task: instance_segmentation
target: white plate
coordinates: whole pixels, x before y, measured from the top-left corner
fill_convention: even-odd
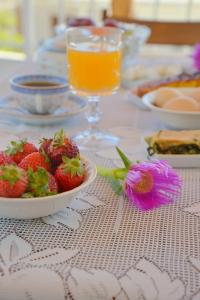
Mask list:
[[[0,99],[0,113],[9,117],[17,121],[22,121],[25,123],[35,125],[47,125],[59,123],[65,121],[71,117],[77,115],[85,110],[87,106],[87,102],[85,99],[69,93],[63,101],[62,107],[58,108],[54,113],[46,115],[32,114],[27,111],[20,106],[17,100],[14,95],[12,95]]]
[[[177,168],[200,168],[200,154],[162,154],[154,153],[151,157],[147,152],[148,145],[146,142],[144,138],[149,135],[151,135],[150,131],[149,133],[144,135],[142,141],[142,147],[146,155],[146,158],[150,160],[153,159],[166,160],[172,167]]]
[[[168,162],[172,167],[177,168],[199,168],[200,166],[200,154],[187,155],[181,154],[155,154],[150,158],[154,158],[168,161]]]
[[[159,118],[161,122],[165,123],[168,127],[176,129],[200,129],[200,111],[196,112],[175,111],[158,107],[153,104],[154,99],[154,95],[157,91],[153,91],[149,93],[148,93],[143,96],[142,100],[146,107],[153,111],[155,115]],[[184,91],[184,90],[188,92],[193,90],[196,88],[180,88],[180,90]]]
[[[51,196],[25,199],[26,198],[10,198],[0,197],[0,217],[20,219],[30,219],[42,217],[55,213],[60,210],[68,206],[72,199],[81,191],[94,181],[97,172],[96,167],[92,162],[84,158],[81,158],[85,161],[86,167],[86,177],[84,182],[78,187],[66,192]]]

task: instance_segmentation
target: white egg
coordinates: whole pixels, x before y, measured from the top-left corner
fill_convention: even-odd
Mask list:
[[[158,107],[163,107],[164,104],[173,98],[180,96],[182,96],[182,93],[178,90],[174,88],[164,87],[162,88],[160,88],[154,92],[154,101],[155,105],[160,106]]]
[[[194,99],[190,97],[184,96],[179,96],[177,97],[172,99],[166,102],[163,106],[163,108],[176,111],[185,111],[189,112],[194,111],[199,111],[200,109],[200,104]]]

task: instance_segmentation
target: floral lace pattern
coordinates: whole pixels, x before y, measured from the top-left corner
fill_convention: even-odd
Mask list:
[[[65,299],[65,289],[75,299],[79,300],[86,299],[95,299],[99,300],[108,299],[145,299],[149,300],[158,299],[162,300],[167,299],[178,300],[183,298],[185,292],[183,283],[177,278],[172,280],[167,273],[162,271],[153,263],[144,258],[140,259],[135,266],[126,271],[119,279],[113,274],[105,270],[95,269],[84,270],[67,265],[63,273],[63,277],[52,269],[55,265],[69,261],[81,251],[77,249],[71,249],[57,248],[42,250],[34,254],[32,245],[15,234],[10,234],[3,239],[0,244],[0,248],[1,262],[0,266],[1,274],[0,281],[1,299],[9,300],[14,299],[25,300],[32,299],[36,300],[47,299],[56,299],[60,300]]]
[[[82,212],[83,212],[99,206],[105,205],[106,204],[95,196],[84,192],[82,193],[81,193],[72,201],[68,207],[59,212],[49,216],[45,217],[42,218],[42,219],[44,223],[56,226],[63,226],[63,225],[74,230],[78,229],[81,225],[83,221],[83,217]]]
[[[100,177],[86,190],[77,196],[68,207],[54,215],[34,220],[16,220],[0,219],[0,300],[67,300],[86,300],[90,299],[105,300],[142,300],[200,300],[200,294],[199,226],[200,208],[200,177],[198,169],[177,170],[183,179],[184,184],[181,199],[174,204],[149,212],[141,213],[126,200],[116,196],[105,179]],[[115,156],[109,151],[95,154],[88,154],[96,163],[108,167],[112,167],[118,163]]]

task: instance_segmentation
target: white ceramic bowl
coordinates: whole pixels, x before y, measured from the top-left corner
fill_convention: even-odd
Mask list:
[[[33,74],[29,75],[16,76],[10,79],[10,84],[11,88],[15,93],[16,97],[18,100],[21,106],[31,113],[34,114],[50,114],[54,112],[57,108],[62,106],[64,98],[66,97],[66,92],[68,91],[68,87],[67,83],[66,78],[57,76],[38,74]],[[29,83],[33,83],[35,82],[44,82],[56,84],[51,86],[26,86],[25,84]]]
[[[155,116],[159,118],[161,122],[165,123],[168,127],[176,129],[200,129],[200,111],[194,112],[175,111],[167,109],[157,107],[153,102],[154,100],[154,95],[157,91],[152,91],[152,92],[145,94],[142,99],[143,102],[146,107],[153,111]]]
[[[86,177],[83,183],[79,186],[69,191],[58,194],[52,196],[33,198],[10,198],[0,197],[0,217],[8,218],[23,219],[30,219],[42,217],[55,213],[60,210],[68,206],[72,199],[81,191],[94,181],[97,173],[95,164],[85,158],[81,158],[85,161],[86,167]]]

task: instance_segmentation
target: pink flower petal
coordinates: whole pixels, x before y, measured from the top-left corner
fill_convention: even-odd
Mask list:
[[[179,195],[181,186],[181,179],[166,161],[162,161],[154,160],[156,161],[143,162],[132,166],[127,175],[125,182],[125,193],[130,201],[132,201],[139,209],[143,210],[147,210],[159,207],[165,204],[173,203],[176,197]],[[143,176],[146,175],[146,177]]]

